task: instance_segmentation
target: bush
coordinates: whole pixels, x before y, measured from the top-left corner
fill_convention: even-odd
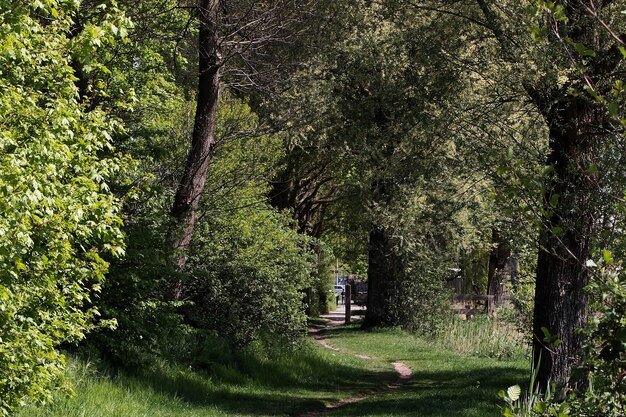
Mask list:
[[[78,1],[48,1],[44,2],[14,2],[0,14],[3,23],[0,30],[2,81],[0,88],[0,117],[2,124],[0,135],[0,416],[6,415],[29,399],[39,402],[49,401],[62,375],[63,355],[56,349],[59,344],[81,340],[92,325],[99,311],[90,305],[91,298],[99,289],[108,265],[103,256],[123,252],[117,203],[108,190],[106,182],[118,169],[118,161],[102,156],[110,153],[110,136],[116,126],[99,110],[86,111],[79,99],[70,57],[80,45],[69,40],[71,17],[76,11]]]
[[[439,331],[450,311],[449,301],[450,297],[449,291],[441,278],[445,273],[441,269],[422,259],[421,262],[414,259],[406,262],[404,270],[398,272],[393,285],[389,288],[387,296],[389,297],[388,307],[391,318],[390,323],[396,323],[408,331],[425,336],[433,336]]]
[[[598,278],[594,279],[588,288],[590,292],[599,298],[598,309],[586,331],[587,339],[584,350],[581,372],[585,372],[589,384],[587,389],[570,400],[574,410],[574,415],[582,417],[613,417],[624,416],[626,412],[626,273],[620,269],[608,269]]]
[[[314,260],[304,237],[294,232],[286,218],[269,207],[255,207],[254,209],[214,216],[202,222],[199,226],[196,240],[193,244],[189,261],[189,269],[192,274],[187,283],[187,295],[193,304],[186,309],[192,324],[202,328],[214,330],[231,338],[239,345],[248,344],[264,333],[271,333],[275,338],[292,341],[305,333],[306,324],[304,290],[309,284]]]

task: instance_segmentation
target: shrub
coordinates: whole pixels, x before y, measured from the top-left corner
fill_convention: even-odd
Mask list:
[[[60,343],[80,341],[91,327],[98,310],[90,305],[91,298],[99,289],[108,265],[103,255],[123,253],[117,202],[110,193],[105,181],[118,170],[118,161],[101,156],[111,153],[109,136],[116,126],[99,110],[86,111],[79,99],[70,57],[78,43],[72,43],[69,38],[71,15],[76,12],[78,1],[51,1],[42,2],[14,2],[0,11],[0,31],[2,82],[0,89],[0,118],[2,122],[0,133],[0,415],[6,415],[29,399],[39,402],[51,401],[53,388],[59,384],[64,360],[57,347]]]
[[[620,269],[609,269],[601,276],[593,280],[588,289],[599,298],[598,309],[586,331],[587,336],[581,370],[587,374],[588,386],[586,390],[578,395],[572,397],[570,401],[574,410],[574,415],[584,417],[611,417],[624,416],[626,412],[626,273]]]
[[[202,328],[211,329],[230,337],[239,345],[248,344],[264,333],[270,333],[276,338],[292,341],[304,334],[306,322],[303,290],[309,285],[313,263],[312,255],[307,248],[307,240],[293,230],[285,216],[269,208],[256,207],[252,210],[214,216],[202,222],[192,249],[189,264],[192,274],[187,285],[187,294],[194,304],[186,309],[193,324]]]

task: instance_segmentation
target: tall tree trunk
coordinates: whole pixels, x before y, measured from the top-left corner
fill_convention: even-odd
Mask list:
[[[396,308],[391,304],[395,301],[391,298],[391,290],[401,272],[402,264],[401,259],[396,253],[393,248],[392,243],[387,234],[380,226],[374,225],[371,230],[369,236],[368,271],[368,287],[367,306],[363,324],[364,328],[383,325],[390,325],[397,324],[397,318],[393,311]]]
[[[597,131],[603,124],[606,110],[582,97],[566,95],[544,115],[549,125],[550,137],[550,153],[548,162],[554,169],[554,176],[548,185],[544,199],[544,211],[547,215],[546,226],[541,234],[536,279],[535,302],[533,329],[534,361],[539,368],[537,383],[544,390],[550,382],[561,386],[578,382],[571,380],[572,371],[578,362],[582,340],[577,331],[586,325],[588,318],[588,304],[584,289],[590,279],[586,262],[590,255],[590,242],[594,227],[594,204],[592,200],[596,188],[594,176],[588,169],[594,161],[594,148],[599,138]],[[555,347],[547,340],[543,328],[561,341]]]
[[[386,324],[387,320],[386,308],[387,304],[387,292],[388,276],[391,272],[389,248],[389,242],[384,230],[374,225],[369,235],[368,274],[368,291],[366,312],[363,323],[363,327],[371,327]]]
[[[539,367],[536,383],[541,389],[546,389],[549,383],[575,385],[577,381],[572,381],[572,372],[580,357],[581,337],[576,333],[588,322],[588,303],[584,291],[589,279],[586,263],[590,253],[597,204],[592,201],[597,180],[589,169],[594,162],[595,147],[601,147],[601,136],[611,131],[606,121],[606,110],[584,94],[572,94],[569,89],[578,89],[576,82],[594,82],[598,85],[610,86],[614,77],[613,71],[616,65],[607,53],[612,37],[601,38],[596,19],[589,15],[586,2],[580,1],[562,1],[568,23],[560,24],[552,16],[546,19],[547,32],[555,44],[562,43],[564,48],[570,48],[569,44],[578,44],[593,48],[598,54],[593,65],[586,65],[569,51],[564,51],[561,57],[554,56],[554,67],[561,66],[563,74],[570,70],[573,64],[585,70],[584,80],[572,79],[570,85],[558,86],[552,78],[539,74],[537,83],[524,85],[527,93],[542,114],[549,128],[549,150],[548,164],[554,168],[554,175],[546,186],[543,207],[545,226],[539,239],[540,249],[536,272],[535,305],[533,321],[534,364]],[[490,28],[500,44],[507,61],[520,63],[509,34],[505,33],[497,15],[486,0],[476,0]],[[557,346],[550,346],[543,329],[561,341]],[[601,10],[612,2],[608,0],[598,0],[594,5],[594,10]]]
[[[492,247],[489,258],[487,293],[488,296],[494,297],[487,300],[487,312],[489,316],[495,316],[496,307],[501,303],[501,297],[503,293],[503,286],[505,284],[507,273],[506,268],[510,258],[510,246],[508,242],[502,239],[497,229],[492,230]]]
[[[183,270],[187,260],[187,252],[197,218],[197,210],[205,185],[206,177],[211,155],[211,149],[214,142],[214,131],[215,119],[219,96],[221,57],[219,50],[218,22],[220,0],[198,0],[199,29],[198,40],[199,62],[199,73],[197,97],[197,103],[191,148],[188,154],[183,177],[180,182],[170,214],[174,220],[171,237],[174,265],[179,272]],[[176,288],[175,297],[180,297],[180,288]]]

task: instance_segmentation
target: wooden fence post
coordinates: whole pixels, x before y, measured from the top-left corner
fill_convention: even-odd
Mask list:
[[[345,324],[350,324],[351,320],[351,286],[348,284],[346,284],[344,289],[345,293],[345,300],[344,304],[345,308]]]

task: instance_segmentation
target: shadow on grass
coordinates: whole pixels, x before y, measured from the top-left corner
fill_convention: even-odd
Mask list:
[[[316,349],[304,349],[271,359],[262,354],[250,353],[237,355],[227,362],[205,362],[206,370],[193,371],[181,366],[163,365],[137,371],[112,370],[109,374],[115,384],[130,391],[145,389],[164,397],[166,404],[170,399],[184,402],[191,407],[214,409],[228,415],[297,415],[307,411],[320,409],[339,398],[346,398],[397,379],[395,372],[376,361],[362,362],[339,353]],[[432,350],[425,345],[413,345],[413,339],[400,331],[383,330],[380,337],[369,337],[357,325],[328,329],[323,334],[332,343],[334,337],[344,337],[366,350],[374,349],[387,359],[404,360],[413,368],[413,379],[396,391],[349,405],[333,412],[337,416],[423,416],[427,417],[442,416],[485,417],[499,415],[497,391],[525,380],[526,373],[518,363],[504,363],[489,359],[474,359],[439,350]]]
[[[422,416],[427,417],[442,416],[484,417],[501,415],[499,407],[502,403],[496,394],[514,384],[526,385],[529,372],[520,361],[501,361],[489,358],[471,357],[429,346],[428,342],[415,339],[403,332],[392,329],[372,329],[365,332],[380,335],[365,345],[360,341],[364,331],[357,326],[341,327],[326,329],[322,335],[332,344],[334,338],[353,339],[352,348],[359,349],[359,345],[390,360],[406,362],[413,370],[412,380],[399,390],[392,393],[353,404],[330,414],[337,416]],[[391,340],[400,341],[394,347],[388,344]]]
[[[251,355],[244,355],[238,362],[228,365],[214,364],[208,372],[194,372],[183,369],[176,370],[168,367],[132,372],[117,371],[118,382],[150,388],[156,392],[182,400],[194,406],[203,407],[213,407],[231,414],[261,415],[296,414],[313,409],[323,408],[325,403],[335,401],[339,392],[342,398],[377,387],[397,379],[394,370],[378,372],[357,367],[329,362],[328,359],[313,350],[305,350],[277,361],[260,360]]]
[[[501,415],[499,407],[500,401],[497,394],[500,390],[505,389],[509,386],[522,383],[527,378],[527,372],[515,367],[483,367],[483,368],[461,371],[431,372],[418,371],[414,372],[412,380],[400,390],[384,396],[374,397],[362,402],[353,404],[330,415],[353,416],[374,416],[391,415],[399,417],[407,416],[434,417],[460,416],[465,417],[495,417]]]

